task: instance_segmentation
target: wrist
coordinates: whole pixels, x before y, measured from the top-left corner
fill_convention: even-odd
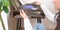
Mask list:
[[[29,17],[25,16],[24,19],[27,19]]]
[[[24,18],[24,20],[29,20],[29,18]]]

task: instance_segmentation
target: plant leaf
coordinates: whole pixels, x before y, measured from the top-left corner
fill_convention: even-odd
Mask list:
[[[9,0],[3,0],[3,5],[5,6],[9,6],[10,5]]]
[[[8,13],[9,11],[7,6],[3,6],[3,9],[5,13]]]
[[[1,8],[3,4],[2,3],[1,1],[0,3],[0,8]]]

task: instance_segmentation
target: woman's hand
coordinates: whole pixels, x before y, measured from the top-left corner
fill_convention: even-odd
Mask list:
[[[24,11],[25,10],[20,10],[20,16],[25,19],[29,17],[27,15]]]
[[[35,1],[33,4],[37,5],[41,5],[39,1]]]

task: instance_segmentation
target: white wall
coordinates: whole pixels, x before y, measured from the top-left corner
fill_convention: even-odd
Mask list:
[[[1,14],[4,24],[4,25],[6,29],[7,30],[8,30],[8,21],[7,18],[8,20],[7,16],[8,17],[6,13],[3,11],[2,10]],[[3,30],[2,25],[0,20],[0,30]]]

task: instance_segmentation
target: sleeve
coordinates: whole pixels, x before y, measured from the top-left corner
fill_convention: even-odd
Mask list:
[[[25,30],[33,30],[32,26],[29,19],[27,18],[25,19],[24,20],[24,26]]]
[[[54,22],[56,22],[54,19],[55,14],[51,13],[45,5],[41,4],[41,6],[40,6],[42,9],[44,13],[48,19]]]

